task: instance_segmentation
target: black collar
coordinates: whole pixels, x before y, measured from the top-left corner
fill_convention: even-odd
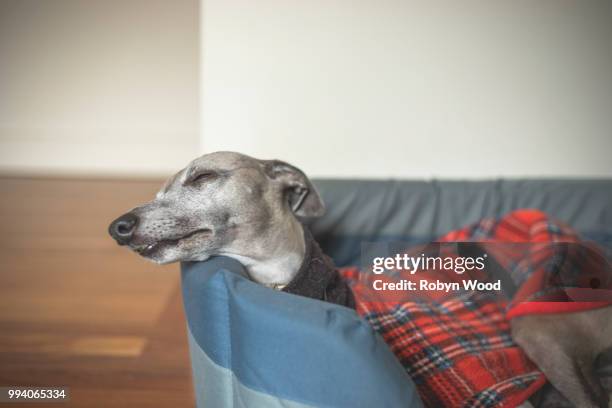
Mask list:
[[[297,274],[290,283],[285,286],[282,290],[286,292],[342,305],[351,308],[355,308],[354,298],[351,290],[348,285],[340,276],[331,258],[323,253],[318,244],[314,239],[307,227],[303,226],[304,233],[305,249],[304,259]]]

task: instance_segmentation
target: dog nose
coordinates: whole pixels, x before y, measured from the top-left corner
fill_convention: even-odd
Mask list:
[[[109,234],[116,240],[118,244],[123,245],[127,244],[131,239],[134,233],[137,224],[139,220],[137,216],[132,213],[126,213],[115,220],[110,224],[109,229]]]

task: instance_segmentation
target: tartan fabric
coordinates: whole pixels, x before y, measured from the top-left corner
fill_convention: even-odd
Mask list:
[[[560,298],[561,291],[551,291],[544,286],[552,281],[558,268],[550,267],[559,263],[555,253],[558,245],[580,244],[579,238],[571,229],[550,219],[546,214],[536,210],[518,210],[498,219],[485,219],[473,225],[449,233],[440,238],[437,242],[477,241],[483,243],[529,243],[527,256],[524,249],[518,250],[511,245],[492,246],[487,249],[517,285],[518,289],[512,300],[495,291],[463,291],[449,295],[425,291],[412,293],[400,301],[373,291],[371,283],[372,275],[360,272],[357,268],[342,268],[341,273],[351,285],[356,299],[356,310],[385,340],[413,380],[425,405],[429,407],[514,407],[523,402],[547,381],[544,376],[511,339],[509,319],[516,310],[521,314],[551,312],[545,306],[553,304],[552,312],[564,312],[602,306],[606,302],[551,302],[551,300],[568,300]],[[585,246],[575,245],[573,256],[579,261],[562,264],[584,265],[584,261],[598,252],[584,250]],[[427,279],[438,279],[445,276],[448,281],[459,279],[456,274],[443,271],[427,271]],[[587,278],[588,284],[601,281],[591,276]],[[583,305],[573,309],[566,306],[574,303]],[[577,283],[570,280],[569,286]],[[448,252],[451,245],[443,249]],[[425,251],[420,247],[417,252]]]

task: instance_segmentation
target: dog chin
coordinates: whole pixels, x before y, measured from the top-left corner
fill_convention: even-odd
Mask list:
[[[174,251],[162,250],[152,254],[139,254],[144,258],[149,261],[153,262],[153,263],[162,265],[177,262],[184,260],[183,257],[178,254],[174,253]]]
[[[176,246],[164,246],[154,250],[146,251],[132,249],[144,258],[152,262],[160,265],[186,261],[204,261],[210,258],[211,254],[206,254],[200,253],[196,254],[183,252]]]

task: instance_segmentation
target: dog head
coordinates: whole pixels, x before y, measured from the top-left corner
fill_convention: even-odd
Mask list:
[[[109,227],[109,234],[121,245],[125,245],[146,258],[158,263],[204,260],[213,255],[230,254],[239,255],[258,245],[259,254],[269,246],[270,254],[274,253],[273,242],[261,238],[273,236],[277,229],[300,218],[318,217],[324,213],[324,205],[317,191],[302,171],[287,163],[275,160],[260,160],[234,152],[217,152],[205,155],[195,160],[168,180],[153,200],[129,211],[112,222]]]

